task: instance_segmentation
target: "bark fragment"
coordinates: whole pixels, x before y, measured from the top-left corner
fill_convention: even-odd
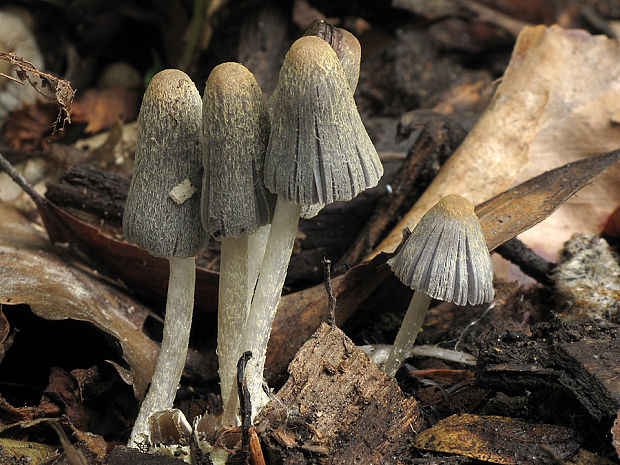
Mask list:
[[[257,420],[259,433],[273,454],[279,456],[283,464],[336,464],[349,463],[364,464],[391,463],[408,448],[412,438],[423,426],[417,401],[413,398],[405,398],[395,379],[386,375],[340,330],[323,324],[301,349],[289,367],[289,379],[277,395],[278,400],[269,402]]]

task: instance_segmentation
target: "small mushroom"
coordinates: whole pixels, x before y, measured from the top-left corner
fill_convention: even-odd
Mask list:
[[[252,398],[253,416],[259,411],[267,400],[262,391],[262,376],[267,345],[289,262],[302,206],[324,204],[351,199],[367,188],[375,186],[384,171],[376,151],[362,123],[340,61],[328,43],[318,37],[307,36],[299,39],[292,45],[285,58],[277,86],[270,101],[271,132],[265,162],[265,184],[270,191],[278,195],[270,233],[243,339],[246,345],[242,351],[251,351],[253,355],[247,366],[248,386]]]
[[[275,198],[264,186],[262,175],[269,130],[267,111],[261,90],[252,73],[241,64],[229,62],[216,66],[207,80],[203,98],[203,121],[201,141],[204,169],[201,212],[203,225],[221,244],[218,314],[218,336],[217,349],[222,400],[224,407],[222,426],[236,426],[238,398],[236,384],[237,362],[241,354],[239,343],[247,316],[269,233]]]
[[[421,328],[432,299],[448,301],[460,306],[468,304],[477,305],[491,301],[494,295],[492,262],[479,221],[474,211],[474,206],[466,199],[457,195],[450,195],[443,198],[424,215],[394,257],[387,261],[389,266],[402,283],[415,290],[414,294],[384,368],[388,374],[394,375],[405,358],[409,356],[417,336]]]
[[[148,420],[152,413],[172,407],[186,358],[193,310],[195,279],[195,257],[207,244],[207,235],[200,222],[200,196],[198,192],[180,203],[174,201],[170,195],[174,188],[187,180],[192,187],[199,189],[202,173],[199,138],[201,119],[201,99],[195,85],[187,75],[178,69],[163,70],[154,76],[145,92],[138,119],[138,131],[135,168],[124,210],[123,229],[126,240],[137,244],[155,256],[169,258],[170,272],[162,343],[149,391],[143,401],[128,444],[134,447],[148,437]]]
[[[338,27],[334,27],[322,19],[317,19],[310,24],[304,33],[304,36],[316,36],[321,38],[330,44],[336,53],[341,63],[350,88],[351,92],[355,93],[359,77],[361,56],[361,46],[358,40],[353,34],[346,30]]]

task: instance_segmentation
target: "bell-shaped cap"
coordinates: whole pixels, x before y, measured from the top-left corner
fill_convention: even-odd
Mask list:
[[[123,231],[126,239],[149,251],[153,255],[163,257],[188,257],[197,255],[205,246],[208,237],[200,221],[200,189],[202,178],[202,163],[200,151],[201,98],[192,80],[181,70],[169,69],[160,72],[153,77],[144,95],[139,115],[135,167],[125,207],[123,219]],[[187,195],[178,195],[178,190],[183,190]]]
[[[225,237],[237,237],[254,232],[260,227],[270,222],[276,198],[265,188],[263,180],[263,167],[269,131],[269,125],[267,111],[261,90],[252,73],[240,63],[222,63],[213,69],[206,83],[203,99],[203,121],[201,139],[204,168],[202,199],[202,221],[205,228],[217,239]]]
[[[367,188],[375,186],[383,173],[383,169],[377,153],[363,125],[338,57],[328,43],[316,36],[306,36],[299,39],[292,45],[285,58],[276,89],[270,100],[270,110],[271,129],[265,164],[265,185],[272,191],[288,201],[303,205],[350,200]]]
[[[310,24],[304,33],[304,36],[317,36],[329,43],[336,53],[340,61],[352,93],[355,92],[359,78],[361,55],[361,46],[356,36],[344,29],[332,26],[324,20],[318,19]]]
[[[435,299],[453,302],[459,305],[476,305],[491,301],[494,295],[492,263],[479,220],[474,211],[474,206],[466,199],[457,195],[450,195],[443,198],[424,215],[396,254],[388,263],[395,274],[405,285],[425,293]]]

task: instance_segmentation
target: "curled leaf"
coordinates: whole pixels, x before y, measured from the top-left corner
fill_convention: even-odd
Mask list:
[[[53,252],[47,240],[33,229],[30,224],[13,209],[0,204],[0,216],[4,220],[0,232],[0,304],[28,304],[35,314],[45,319],[58,320],[68,318],[90,322],[119,341],[123,351],[123,355],[134,375],[134,391],[138,397],[142,395],[150,381],[158,349],[156,344],[141,332],[132,321],[133,314],[147,311],[138,303],[127,297],[125,293],[77,268],[70,265]]]
[[[488,462],[507,465],[549,463],[549,449],[563,459],[573,455],[579,446],[574,432],[568,428],[552,425],[539,424],[533,425],[520,420],[496,416],[480,416],[467,414],[449,416],[434,426],[418,434],[414,440],[415,447],[426,450],[456,454]]]

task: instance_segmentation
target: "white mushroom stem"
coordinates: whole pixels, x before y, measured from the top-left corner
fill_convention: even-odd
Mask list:
[[[252,403],[252,420],[269,400],[262,390],[263,372],[267,347],[272,327],[285,279],[288,265],[291,256],[301,210],[301,206],[278,197],[272,221],[271,229],[267,243],[249,316],[244,329],[242,340],[241,353],[248,350],[252,352],[252,356],[246,368],[246,379]]]
[[[221,420],[222,426],[231,427],[239,424],[237,411],[238,401],[236,382],[236,371],[237,362],[242,353],[240,347],[243,328],[248,317],[253,294],[264,253],[271,225],[260,227],[255,233],[237,238],[223,238],[221,243],[220,273],[218,307],[218,334],[217,344],[220,384],[224,412]]]
[[[149,417],[156,411],[172,408],[179,382],[186,361],[194,302],[195,280],[195,257],[181,258],[169,257],[170,271],[162,343],[149,390],[142,404],[131,434],[129,442],[129,447],[135,447],[150,439]]]
[[[394,376],[400,367],[402,363],[410,354],[417,336],[421,329],[430,305],[432,298],[423,292],[416,290],[412,298],[394,343],[383,368],[390,376]]]

